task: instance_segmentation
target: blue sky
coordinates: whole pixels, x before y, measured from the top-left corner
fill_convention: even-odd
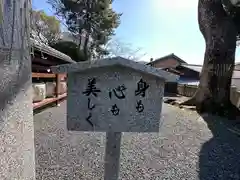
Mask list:
[[[118,12],[122,12],[123,14],[121,18],[121,24],[116,31],[116,37],[123,42],[131,44],[133,49],[141,48],[141,54],[148,53],[144,56],[140,59],[148,62],[151,57],[155,59],[164,56],[168,54],[173,53],[189,63],[194,64],[202,64],[204,55],[205,43],[203,38],[198,28],[197,15],[197,6],[198,0],[185,0],[183,1],[175,0],[115,0],[112,7]],[[33,9],[43,9],[47,14],[52,15],[53,11],[50,5],[45,2],[45,0],[33,0]],[[236,62],[240,62],[240,49],[238,47],[236,55]]]

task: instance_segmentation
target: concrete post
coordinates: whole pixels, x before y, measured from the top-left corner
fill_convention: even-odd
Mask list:
[[[0,3],[0,180],[35,180],[35,167],[34,144],[33,116],[32,109],[31,75],[30,41],[29,33],[30,23],[29,17],[31,4],[30,0],[1,0]]]

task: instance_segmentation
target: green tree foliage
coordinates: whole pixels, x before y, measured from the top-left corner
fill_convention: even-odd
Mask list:
[[[66,23],[70,32],[78,34],[82,34],[83,31],[87,32],[85,37],[84,50],[85,56],[94,51],[96,52],[92,54],[106,54],[107,52],[100,47],[105,44],[109,41],[109,40],[114,34],[114,30],[119,26],[120,22],[120,18],[121,14],[116,13],[111,7],[113,0],[78,0],[74,1],[66,0],[48,0],[48,1],[56,11],[56,14],[63,17],[66,21]],[[88,44],[90,37],[93,41],[89,48]],[[81,39],[79,39],[79,47],[80,45]]]
[[[56,43],[56,42],[59,38],[59,36],[61,32],[60,26],[60,22],[57,20],[55,16],[48,16],[44,11],[40,10],[38,11],[32,10],[31,14],[32,20],[32,27],[31,27],[33,31],[32,33],[35,33],[41,41],[50,45]]]
[[[51,46],[53,47],[53,48],[71,57],[73,60],[78,62],[79,61],[84,61],[88,58],[84,55],[83,51],[81,51],[79,50],[79,46],[73,42],[67,41],[60,41],[55,44]]]

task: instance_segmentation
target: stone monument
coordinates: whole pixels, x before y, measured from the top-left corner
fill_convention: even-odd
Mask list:
[[[52,67],[52,71],[58,73],[68,73],[67,82],[68,88],[67,95],[67,128],[71,131],[90,131],[107,132],[107,137],[105,159],[105,180],[114,180],[118,178],[119,158],[121,138],[121,132],[158,132],[159,128],[162,105],[162,100],[164,92],[164,85],[165,81],[176,81],[178,76],[152,67],[119,57],[114,58],[83,62]]]

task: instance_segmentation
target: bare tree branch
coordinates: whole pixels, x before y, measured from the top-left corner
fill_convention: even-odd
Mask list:
[[[129,43],[123,42],[120,40],[116,38],[114,38],[108,42],[104,48],[105,49],[110,53],[106,56],[104,57],[113,57],[120,56],[128,59],[135,60],[135,61],[140,59],[144,57],[148,53],[143,53],[142,50],[142,48],[135,48]]]

